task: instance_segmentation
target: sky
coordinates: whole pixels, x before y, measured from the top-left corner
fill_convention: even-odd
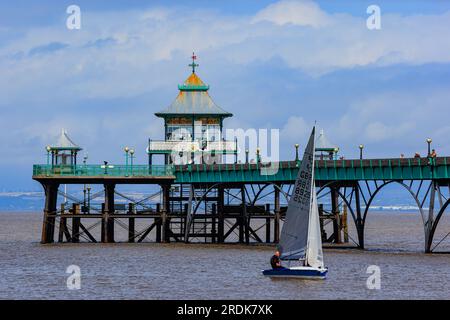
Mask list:
[[[217,104],[235,115],[225,121],[225,128],[280,129],[280,159],[294,158],[294,143],[305,144],[310,130],[315,121],[346,158],[358,157],[358,144],[364,144],[365,158],[412,156],[415,152],[426,153],[426,138],[431,137],[438,155],[450,155],[449,135],[450,97],[450,0],[424,1],[314,1],[310,0],[258,1],[156,1],[118,0],[26,1],[0,1],[0,191],[39,190],[40,186],[31,179],[33,164],[46,162],[45,146],[54,142],[63,127],[88,156],[88,163],[124,163],[123,146],[136,148],[136,163],[146,163],[145,149],[148,138],[163,139],[163,122],[153,114],[167,107],[178,94],[177,86],[189,76],[190,57],[195,50],[199,65],[197,73],[210,87],[209,93]],[[73,3],[81,8],[81,30],[68,30],[66,8]],[[369,30],[366,25],[368,5],[377,4],[381,11],[381,30]]]

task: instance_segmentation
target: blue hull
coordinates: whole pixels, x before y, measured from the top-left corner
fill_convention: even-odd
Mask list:
[[[285,277],[283,278],[290,277],[294,278],[313,279],[325,279],[326,275],[328,271],[327,269],[321,270],[309,269],[297,269],[281,268],[276,269],[269,269],[262,272],[264,276],[275,277]]]

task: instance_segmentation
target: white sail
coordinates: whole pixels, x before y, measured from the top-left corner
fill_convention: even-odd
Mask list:
[[[306,258],[306,264],[312,267],[319,268],[324,268],[321,236],[320,221],[318,206],[317,197],[315,190],[315,184],[313,181],[312,190],[312,198],[309,222],[308,242]],[[314,180],[314,174],[313,177]]]
[[[279,243],[280,258],[283,260],[305,260],[307,252],[311,205],[312,201],[313,179],[314,153],[314,138],[315,128],[312,132],[303,157],[291,197],[289,201],[285,219],[282,230]]]

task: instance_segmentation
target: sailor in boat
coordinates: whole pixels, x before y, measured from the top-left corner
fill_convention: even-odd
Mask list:
[[[282,268],[280,258],[280,252],[277,250],[270,260],[270,263],[272,267],[272,269],[277,269]]]
[[[325,279],[328,269],[324,266],[323,259],[319,213],[316,193],[315,189],[314,170],[314,145],[315,129],[314,127],[305,150],[304,154],[295,183],[292,195],[289,201],[277,251],[271,260],[272,270],[263,270],[263,275],[274,277],[292,277]],[[301,265],[291,267],[289,264],[286,268],[281,266],[281,260],[296,261]]]

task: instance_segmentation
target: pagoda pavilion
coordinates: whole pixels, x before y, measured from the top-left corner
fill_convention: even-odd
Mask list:
[[[147,151],[149,158],[149,165],[152,165],[153,159],[153,155],[164,155],[164,160],[165,164],[196,163],[206,163],[211,164],[224,162],[222,156],[225,154],[234,154],[237,158],[237,145],[236,141],[225,141],[222,131],[224,119],[233,115],[224,110],[213,101],[208,92],[209,86],[204,83],[196,73],[196,69],[199,65],[195,61],[197,57],[193,53],[191,65],[192,72],[182,85],[178,85],[179,93],[174,102],[162,111],[155,113],[156,116],[164,119],[164,140],[149,140]]]

